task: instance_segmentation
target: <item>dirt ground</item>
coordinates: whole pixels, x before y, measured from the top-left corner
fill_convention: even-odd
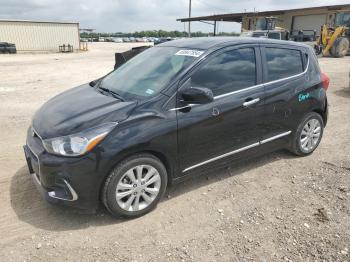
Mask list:
[[[300,158],[283,151],[268,154],[201,177],[192,179],[169,189],[165,198],[154,211],[143,217],[131,220],[113,219],[103,208],[95,215],[80,214],[73,210],[50,205],[41,199],[28,173],[22,149],[25,139],[25,134],[34,113],[49,98],[65,90],[97,78],[112,70],[114,63],[114,51],[127,49],[131,44],[98,43],[90,45],[90,52],[69,54],[36,54],[0,55],[0,62],[0,164],[0,261],[225,261],[350,261],[350,91],[349,84],[350,56],[343,59],[320,58],[321,68],[332,78],[328,94],[330,109],[330,119],[319,148],[309,157]]]

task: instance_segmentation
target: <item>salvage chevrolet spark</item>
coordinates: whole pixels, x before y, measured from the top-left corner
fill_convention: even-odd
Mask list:
[[[79,208],[95,210],[101,201],[114,216],[136,217],[144,214],[156,207],[168,185],[227,164],[264,152],[285,148],[300,156],[310,155],[319,145],[327,119],[328,112],[326,92],[330,80],[320,69],[312,48],[302,44],[264,39],[236,38],[201,38],[197,39],[171,41],[149,49],[131,59],[112,72],[100,79],[64,92],[45,103],[34,116],[28,132],[24,150],[30,172],[36,185],[48,201],[69,205]]]

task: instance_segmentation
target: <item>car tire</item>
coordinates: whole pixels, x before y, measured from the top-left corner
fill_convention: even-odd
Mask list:
[[[156,157],[150,154],[140,154],[129,157],[117,165],[111,172],[107,178],[104,185],[102,195],[102,199],[105,206],[114,217],[125,217],[132,218],[141,216],[149,212],[155,208],[165,192],[167,185],[167,172],[165,167],[161,161]]]
[[[298,126],[296,131],[294,134],[290,151],[292,151],[295,155],[302,156],[306,156],[312,154],[319,144],[323,136],[324,124],[322,117],[318,113],[312,112],[306,115],[302,120]]]

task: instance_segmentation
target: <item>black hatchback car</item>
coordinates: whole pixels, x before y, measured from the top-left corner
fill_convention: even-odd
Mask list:
[[[101,79],[69,90],[51,99],[38,110],[28,131],[25,153],[30,172],[35,182],[47,200],[86,209],[96,209],[101,201],[113,215],[133,217],[145,214],[156,206],[169,184],[181,181],[188,177],[232,162],[262,152],[285,148],[300,156],[309,155],[316,149],[321,140],[328,113],[326,91],[329,84],[329,78],[320,71],[317,59],[312,49],[305,45],[293,42],[252,38],[199,38],[167,42],[144,51]]]

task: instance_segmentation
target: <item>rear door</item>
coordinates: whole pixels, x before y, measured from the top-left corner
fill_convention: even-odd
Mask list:
[[[208,104],[196,105],[177,110],[178,126],[178,146],[181,170],[185,173],[202,168],[207,168],[208,164],[233,155],[237,156],[241,152],[253,148],[258,145],[261,134],[260,126],[263,121],[264,90],[261,84],[261,61],[259,48],[255,46],[246,46],[223,50],[208,57],[185,80],[186,84],[190,79],[190,87],[185,85],[180,88],[203,87],[211,89],[215,97],[214,101]]]
[[[262,141],[289,135],[293,130],[298,120],[296,114],[304,105],[298,101],[298,94],[305,89],[305,86],[308,81],[307,75],[305,72],[307,66],[305,56],[302,50],[295,46],[281,45],[266,45],[266,44],[261,47],[263,66],[263,74],[265,93],[265,120]]]

